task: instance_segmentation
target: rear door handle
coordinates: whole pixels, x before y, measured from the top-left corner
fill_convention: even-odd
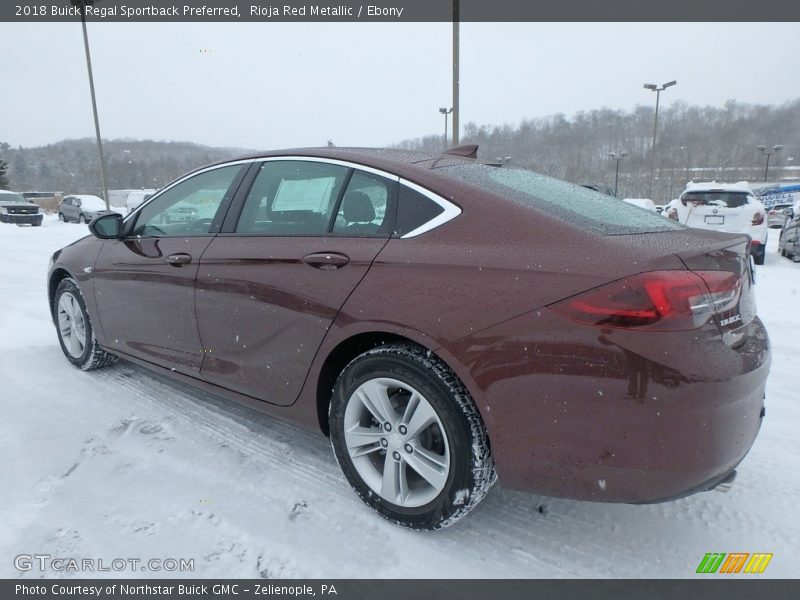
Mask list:
[[[335,270],[347,265],[351,260],[345,255],[337,253],[313,253],[303,257],[303,262],[312,267],[323,270]]]
[[[181,267],[188,264],[192,262],[192,258],[189,254],[183,253],[179,253],[175,254],[169,255],[165,258],[165,262],[173,266],[177,267]]]

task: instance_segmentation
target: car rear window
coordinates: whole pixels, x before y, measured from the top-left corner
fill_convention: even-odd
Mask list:
[[[660,216],[656,213],[628,204],[617,198],[610,197],[593,190],[526,170],[504,167],[496,167],[480,164],[444,167],[439,169],[441,173],[477,186],[496,194],[546,213],[577,226],[602,235],[616,235],[684,229],[684,226]]]
[[[752,196],[745,192],[720,192],[708,191],[706,192],[688,192],[683,194],[681,200],[684,205],[691,203],[695,205],[704,205],[725,208],[738,208],[748,204],[748,198]]]

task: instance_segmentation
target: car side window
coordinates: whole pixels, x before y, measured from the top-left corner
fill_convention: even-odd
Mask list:
[[[242,169],[244,165],[229,165],[198,174],[170,188],[140,210],[131,233],[132,235],[162,237],[208,235],[215,232],[215,217],[233,182]]]
[[[391,232],[392,211],[388,207],[393,206],[392,197],[394,185],[391,181],[379,176],[360,171],[355,171],[350,180],[341,201],[335,220],[332,232],[337,235],[352,237],[388,237]]]
[[[308,161],[265,161],[261,166],[246,199],[235,232],[240,233],[273,236],[317,236],[327,234],[332,215],[348,174],[347,167],[325,163]]]
[[[399,191],[395,235],[401,237],[423,226],[444,212],[444,208],[426,196],[402,184]]]

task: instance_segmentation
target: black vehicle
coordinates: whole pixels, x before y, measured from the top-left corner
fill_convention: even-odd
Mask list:
[[[5,223],[14,223],[18,225],[28,224],[34,226],[40,226],[43,219],[43,215],[39,207],[25,199],[22,195],[14,192],[0,190],[0,222]]]

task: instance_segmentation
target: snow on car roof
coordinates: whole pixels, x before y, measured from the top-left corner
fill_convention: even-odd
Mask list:
[[[71,194],[70,196],[74,198],[77,198],[81,200],[98,200],[101,202],[106,202],[99,197],[94,195],[89,195]]]
[[[713,181],[709,182],[699,182],[695,183],[690,181],[686,187],[685,192],[694,191],[708,191],[715,190],[730,192],[740,192],[753,193],[747,181],[742,181],[735,183],[725,183]]]

